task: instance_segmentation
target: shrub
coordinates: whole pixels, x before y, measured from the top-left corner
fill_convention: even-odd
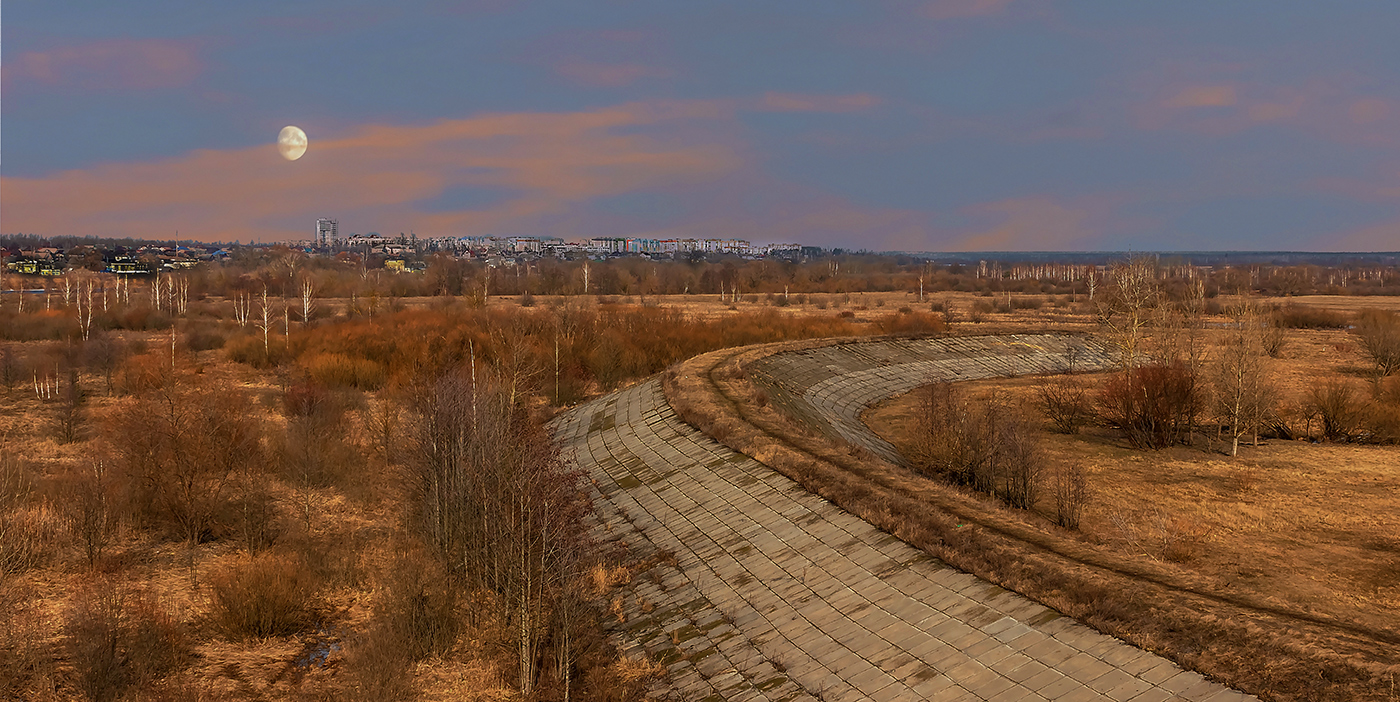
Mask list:
[[[44,693],[51,693],[55,686],[57,656],[51,641],[53,627],[46,603],[33,584],[12,579],[0,580],[0,700],[35,700],[46,699]]]
[[[232,487],[241,475],[263,465],[261,423],[246,394],[229,386],[187,387],[171,385],[139,397],[112,414],[108,430],[109,440],[116,457],[114,476],[125,493],[134,515],[147,525],[161,527],[171,535],[193,543],[216,537],[223,527],[218,516],[226,512]]]
[[[366,629],[346,642],[346,661],[356,698],[364,700],[394,700],[407,698],[412,694],[411,667],[414,662],[433,656],[444,656],[454,645],[460,633],[456,588],[433,563],[417,553],[412,552],[396,559]]]
[[[231,639],[259,639],[296,634],[312,624],[318,602],[318,583],[303,559],[296,555],[267,553],[255,556],[216,571],[210,578],[211,608],[210,616],[213,625]]]
[[[190,644],[181,626],[151,598],[140,593],[126,591],[110,583],[99,583],[76,597],[67,617],[65,644],[74,667],[77,686],[89,699],[99,702],[116,699],[129,689],[142,688],[180,668],[190,657]]]
[[[101,558],[115,531],[117,519],[116,500],[103,462],[99,460],[90,462],[79,469],[65,492],[63,505],[65,520],[71,535],[81,548],[89,567],[94,567]]]
[[[350,387],[362,390],[376,390],[384,384],[386,374],[383,367],[373,360],[353,357],[337,353],[322,353],[309,356],[302,360],[301,364],[311,378],[316,382],[327,387]]]
[[[1139,448],[1157,449],[1188,442],[1203,403],[1194,373],[1183,362],[1136,367],[1116,374],[1105,384],[1099,395],[1100,415],[1120,430],[1130,443]]]
[[[1056,431],[1066,434],[1076,434],[1092,417],[1092,408],[1088,392],[1082,382],[1072,376],[1063,375],[1043,380],[1036,389],[1040,405],[1046,417],[1050,420]]]
[[[0,576],[21,572],[43,565],[50,557],[58,535],[58,524],[55,516],[47,506],[33,501],[34,487],[28,470],[11,456],[0,454]]]
[[[1058,464],[1054,471],[1054,486],[1056,513],[1056,523],[1064,528],[1074,530],[1079,528],[1084,507],[1088,501],[1088,484],[1083,466],[1077,462]]]
[[[183,338],[184,346],[191,351],[203,351],[223,348],[227,341],[227,336],[215,328],[204,327],[195,329],[187,333]]]
[[[1371,310],[1364,313],[1359,317],[1355,331],[1361,342],[1363,351],[1375,366],[1377,373],[1382,376],[1388,376],[1400,371],[1400,315],[1387,311]]]
[[[76,318],[61,310],[39,310],[20,314],[5,313],[0,315],[0,338],[18,341],[51,340],[78,337],[78,324]]]
[[[1040,476],[1040,449],[1034,433],[1020,411],[995,394],[976,399],[967,399],[952,383],[940,382],[930,385],[920,409],[921,435],[913,462],[922,472],[999,497],[1012,506],[1027,509],[1034,504]]]
[[[1264,327],[1262,331],[1262,345],[1265,352],[1272,358],[1280,358],[1286,345],[1287,339],[1286,328],[1275,322],[1271,322]]]
[[[23,378],[25,370],[22,362],[13,351],[10,344],[0,345],[0,382],[6,390],[10,389]]]
[[[940,332],[944,330],[943,320],[939,316],[929,313],[911,311],[899,312],[884,317],[877,321],[877,324],[883,332],[893,334],[923,334]],[[910,308],[902,308],[906,311]]]
[[[1275,325],[1283,328],[1306,329],[1344,329],[1351,325],[1351,316],[1343,313],[1320,308],[1288,304],[1273,311],[1272,318]]]
[[[228,339],[224,346],[225,352],[231,360],[263,369],[279,366],[291,357],[291,353],[284,337],[278,334],[271,335],[266,344],[260,333],[242,335]]]
[[[1345,441],[1356,435],[1362,427],[1364,418],[1364,409],[1359,394],[1353,385],[1338,379],[1332,379],[1321,386],[1314,386],[1308,393],[1308,409],[1312,415],[1319,419],[1323,438],[1329,441]]]

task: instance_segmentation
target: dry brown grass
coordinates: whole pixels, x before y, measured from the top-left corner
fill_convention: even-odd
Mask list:
[[[1083,529],[1089,538],[1126,553],[1182,563],[1187,570],[1208,577],[1217,589],[1248,593],[1300,611],[1316,612],[1367,627],[1400,632],[1400,514],[1394,502],[1400,491],[1400,447],[1311,443],[1306,441],[1267,440],[1259,447],[1246,446],[1236,460],[1202,447],[1149,452],[1130,450],[1113,431],[1094,426],[1079,434],[1045,436],[1048,463],[1084,465],[1096,495],[1084,513]],[[1280,388],[1285,404],[1299,404],[1316,388],[1347,372],[1360,360],[1355,351],[1337,352],[1338,334],[1294,331],[1289,338],[1290,356],[1275,367],[1282,377],[1296,379]],[[888,400],[867,413],[868,424],[897,445],[907,445],[918,394],[911,393]],[[1038,379],[1013,379],[974,383],[979,389],[1029,397],[1037,391]],[[1053,504],[1043,502],[1039,512],[1053,518]]]
[[[810,490],[953,565],[1023,593],[1091,625],[1247,691],[1275,700],[1346,699],[1392,699],[1388,679],[1400,669],[1400,635],[1395,629],[1290,606],[1264,594],[1235,587],[1223,590],[1210,578],[1169,561],[1187,558],[1216,534],[1170,513],[1140,528],[1138,542],[1151,542],[1159,557],[1141,558],[1058,529],[1047,520],[1003,509],[990,500],[927,480],[815,433],[757,402],[757,392],[744,379],[743,366],[764,355],[833,341],[828,340],[715,352],[678,365],[664,376],[668,401],[686,421],[798,481]]]
[[[14,488],[0,502],[0,530],[11,525],[26,538],[0,545],[22,555],[23,566],[0,576],[0,699],[72,701],[121,692],[121,700],[278,700],[387,699],[388,695],[365,694],[361,681],[351,674],[350,641],[388,619],[389,643],[417,647],[399,688],[426,700],[518,700],[511,675],[503,675],[499,633],[471,630],[456,638],[431,620],[453,606],[442,579],[417,593],[405,569],[395,567],[403,531],[401,476],[375,443],[374,412],[353,409],[337,419],[337,430],[357,457],[349,467],[354,479],[297,480],[292,471],[279,471],[285,387],[294,384],[295,372],[266,371],[227,361],[223,350],[191,352],[180,350],[177,374],[239,389],[251,398],[246,413],[264,428],[263,446],[275,463],[248,472],[249,500],[235,490],[210,539],[191,545],[142,527],[125,507],[102,553],[90,566],[80,538],[64,519],[73,481],[94,457],[114,461],[100,426],[132,399],[108,396],[100,379],[89,380],[88,429],[76,443],[59,443],[51,430],[54,408],[22,384],[0,392],[0,457],[7,457]],[[119,592],[141,592],[127,602],[159,602],[158,626],[185,634],[188,650],[171,663],[127,664],[150,637],[131,614],[112,617],[76,608],[95,582],[109,583]],[[125,371],[115,373],[117,393],[170,373],[167,340],[155,336]],[[616,653],[606,641],[595,641],[589,651],[602,688],[593,698],[631,700],[642,686],[614,669]],[[118,663],[84,672],[69,633],[87,630],[94,641],[117,629]],[[246,535],[239,522],[246,505],[262,529]],[[66,629],[66,620],[96,622]],[[25,354],[47,354],[38,343]],[[366,405],[377,408],[384,403],[372,397]]]

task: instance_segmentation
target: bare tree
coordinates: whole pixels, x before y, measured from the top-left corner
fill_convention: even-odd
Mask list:
[[[1037,394],[1042,409],[1057,431],[1066,434],[1076,434],[1092,418],[1093,412],[1088,390],[1077,377],[1070,375],[1058,375],[1043,380],[1037,387]]]
[[[544,427],[533,419],[508,384],[494,379],[475,380],[476,372],[463,369],[428,380],[416,393],[416,439],[409,463],[414,482],[418,530],[448,566],[474,588],[495,593],[504,607],[502,624],[514,633],[519,665],[519,688],[526,696],[533,691],[540,672],[547,640],[556,639],[563,621],[559,609],[567,605],[564,593],[577,588],[588,545],[582,520],[589,507],[579,485],[580,475],[564,467],[557,448]]]
[[[164,523],[191,545],[209,537],[229,498],[229,490],[236,478],[262,463],[261,430],[246,394],[232,387],[185,387],[169,381],[152,392],[139,396],[114,416],[109,438],[118,459],[124,484],[132,495],[136,508],[148,519]]]
[[[267,289],[264,286],[261,296],[260,312],[261,318],[255,325],[262,330],[263,336],[265,357],[270,358],[270,350],[269,339],[270,327],[273,322],[271,309],[268,303]]]
[[[65,502],[66,520],[71,534],[81,547],[89,567],[94,567],[101,558],[114,535],[117,519],[117,512],[112,503],[111,492],[105,461],[91,459],[79,468]]]
[[[1230,308],[1231,323],[1215,364],[1216,415],[1230,428],[1232,457],[1237,455],[1241,436],[1254,433],[1256,445],[1259,428],[1266,414],[1270,394],[1266,380],[1265,355],[1265,339],[1269,323],[1252,300],[1246,299]]]
[[[244,291],[238,291],[233,301],[233,312],[235,320],[240,327],[246,327],[249,322],[252,299],[252,295]]]
[[[914,457],[915,466],[925,473],[999,497],[1012,506],[1027,509],[1034,505],[1040,481],[1041,460],[1039,442],[1023,411],[995,393],[981,398],[968,398],[952,383],[936,382],[928,386],[920,411],[920,442]]]
[[[95,369],[101,372],[105,380],[108,396],[114,393],[113,377],[125,356],[125,345],[114,334],[99,330],[100,331],[85,343],[83,349],[86,363],[90,369]]]
[[[58,438],[63,443],[72,443],[78,440],[78,436],[84,421],[83,405],[85,397],[80,382],[80,377],[77,369],[69,369],[67,382],[62,383],[58,390],[57,427]]]
[[[1120,368],[1125,372],[1131,372],[1131,368],[1141,360],[1143,338],[1159,304],[1161,295],[1155,276],[1155,265],[1151,259],[1139,257],[1113,266],[1108,273],[1108,285],[1098,303],[1099,320],[1108,330],[1118,352]]]
[[[314,283],[309,276],[305,276],[302,281],[300,288],[301,304],[301,321],[304,326],[310,324],[311,317],[316,307],[316,291]]]

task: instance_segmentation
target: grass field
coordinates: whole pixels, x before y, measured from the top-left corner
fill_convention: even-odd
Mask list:
[[[1154,452],[1134,449],[1109,427],[1091,426],[1074,436],[1047,432],[1042,436],[1046,465],[1075,462],[1085,465],[1092,493],[1081,528],[1085,539],[1146,559],[1169,563],[1209,578],[1221,591],[1250,593],[1300,611],[1321,613],[1368,626],[1400,632],[1400,447],[1265,440],[1259,447],[1244,445],[1238,458],[1228,456],[1223,443],[1211,449],[1179,447]],[[1279,381],[1297,391],[1326,373],[1347,374],[1361,359],[1334,350],[1346,345],[1343,333],[1295,332],[1293,342],[1298,355],[1280,362]],[[918,390],[889,400],[866,412],[865,423],[893,443],[908,451],[920,400]],[[1037,378],[971,382],[974,392],[1000,391],[1022,403],[1033,404]],[[1036,510],[1052,521],[1054,509],[1046,496]]]
[[[112,461],[113,419],[130,407],[132,396],[109,397],[97,375],[88,374],[83,426],[75,443],[55,439],[59,411],[24,382],[0,393],[0,455],[13,470],[0,476],[0,529],[24,528],[37,547],[31,563],[0,575],[0,691],[22,699],[67,700],[84,698],[75,681],[84,658],[72,646],[70,620],[98,586],[117,585],[135,599],[147,598],[183,642],[178,665],[140,699],[337,699],[356,691],[344,647],[371,618],[393,578],[403,536],[402,474],[388,461],[377,435],[385,393],[350,391],[339,438],[354,456],[354,472],[325,485],[299,485],[272,459],[259,475],[276,509],[276,553],[303,558],[318,584],[311,625],[294,634],[248,639],[221,635],[211,617],[211,582],[247,564],[250,555],[237,538],[214,538],[191,545],[123,520],[96,568],[85,563],[67,511],[74,471],[95,461]],[[1393,448],[1275,442],[1245,449],[1238,460],[1193,448],[1144,453],[1126,448],[1105,430],[1091,429],[1078,436],[1047,438],[1049,460],[1080,460],[1089,465],[1096,495],[1086,516],[1084,539],[1127,555],[1208,578],[1216,587],[1265,597],[1284,606],[1400,631],[1400,516],[1400,454]],[[1085,300],[1046,296],[1013,297],[1015,312],[990,309],[1002,297],[900,292],[741,297],[737,303],[711,296],[534,298],[535,309],[567,303],[621,309],[644,305],[674,308],[708,322],[764,310],[791,317],[840,317],[858,333],[871,333],[903,308],[926,313],[937,304],[951,309],[960,334],[1025,329],[1094,329]],[[480,650],[500,634],[467,628],[450,652],[418,662],[409,676],[421,699],[509,699],[514,693],[500,650]],[[300,377],[292,364],[263,370],[229,360],[227,348],[181,352],[177,374],[247,394],[271,456],[286,426],[284,391]],[[1275,370],[1281,385],[1297,390],[1332,376],[1363,383],[1364,366],[1353,338],[1345,331],[1294,331]],[[141,373],[164,374],[170,360],[167,333],[121,331],[113,333],[133,350],[116,377],[117,386],[140,384]],[[649,674],[634,661],[598,662],[597,689],[638,694],[634,683]],[[33,358],[63,358],[65,342],[10,342]],[[875,409],[897,430],[908,417],[907,397]],[[220,301],[210,300],[211,315],[198,322],[237,334]],[[405,298],[383,307],[430,308],[446,304],[442,298]],[[1018,379],[984,384],[1025,395],[1033,380]],[[1326,301],[1352,311],[1375,303],[1372,297]],[[493,297],[487,305],[504,310],[521,307],[521,297]],[[1190,557],[1167,561],[1163,546],[1170,538]],[[321,300],[323,314],[341,314],[348,300]],[[2,546],[17,543],[14,531],[4,531]],[[329,665],[307,665],[321,654]],[[584,395],[605,390],[594,382]]]

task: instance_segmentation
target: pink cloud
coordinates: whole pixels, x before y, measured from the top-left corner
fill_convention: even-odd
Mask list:
[[[190,42],[164,39],[115,39],[22,54],[5,64],[3,71],[5,87],[11,90],[13,85],[25,85],[68,88],[86,91],[149,90],[184,86],[194,81],[204,68],[196,49]]]
[[[844,95],[814,95],[790,93],[768,92],[757,102],[757,109],[778,112],[849,112],[863,110],[879,105],[881,101],[877,96],[863,93]]]
[[[985,203],[965,208],[964,213],[975,217],[994,221],[989,228],[978,228],[958,234],[952,249],[968,251],[989,250],[1069,250],[1083,248],[1087,243],[1099,241],[1103,233],[1103,223],[1110,213],[1108,203],[1090,199],[1067,203],[1049,196],[1032,196]]]
[[[1400,218],[1344,232],[1329,233],[1314,239],[1312,246],[1320,250],[1365,251],[1400,251]]]
[[[1297,129],[1337,142],[1391,146],[1400,145],[1400,106],[1391,100],[1351,93],[1345,80],[1316,78],[1297,85],[1277,86],[1239,82],[1231,84],[1193,84],[1169,86],[1137,104],[1133,109],[1138,128],[1150,130],[1171,129],[1215,136],[1232,134],[1264,125],[1275,125]]]
[[[1162,105],[1174,109],[1183,109],[1209,107],[1226,107],[1235,105],[1237,101],[1236,89],[1229,85],[1210,85],[1206,86],[1191,86],[1183,89],[1175,95],[1165,100]]]
[[[934,0],[923,7],[923,14],[928,17],[937,20],[975,17],[981,17],[1004,14],[1014,0]]]
[[[553,67],[556,73],[578,84],[591,87],[625,87],[645,78],[664,78],[673,76],[672,70],[659,67],[640,64],[612,64],[596,63],[579,60],[567,60]]]
[[[312,132],[309,153],[296,163],[282,160],[271,143],[242,149],[197,151],[167,161],[105,165],[35,178],[0,178],[6,230],[54,234],[144,236],[174,232],[206,240],[304,238],[304,218],[327,211],[368,228],[414,228],[423,233],[462,234],[565,215],[595,198],[716,178],[743,165],[735,146],[705,123],[733,113],[704,102],[632,103],[588,112],[491,114],[424,125],[370,125],[324,139]],[[508,193],[504,202],[481,208],[428,213],[419,205],[453,188],[485,187]]]

